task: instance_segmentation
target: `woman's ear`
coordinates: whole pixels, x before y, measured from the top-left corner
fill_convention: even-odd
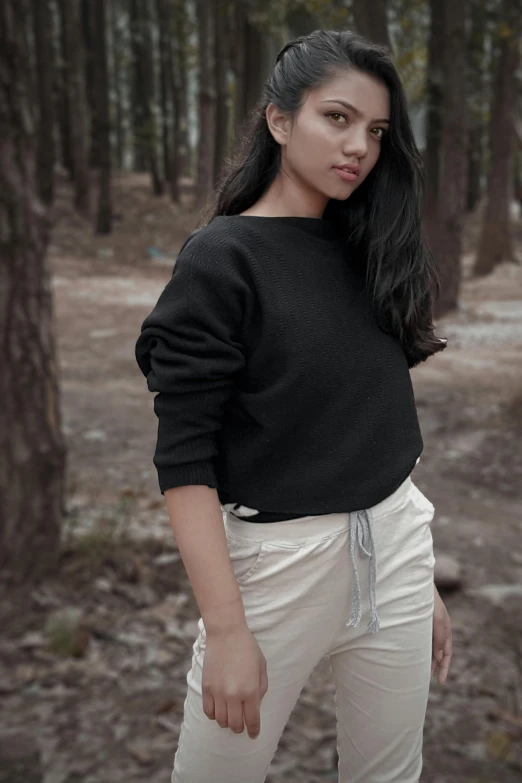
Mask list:
[[[282,112],[275,104],[269,103],[266,109],[265,114],[268,127],[275,140],[282,146],[286,145],[288,141],[289,130],[290,126],[290,118],[287,113]]]

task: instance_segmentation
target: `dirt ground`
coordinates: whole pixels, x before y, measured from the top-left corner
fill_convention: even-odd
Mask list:
[[[112,237],[93,237],[90,226],[72,213],[68,187],[60,187],[49,257],[54,295],[63,398],[63,424],[68,446],[68,486],[63,553],[55,579],[0,604],[0,685],[2,726],[31,732],[42,755],[46,783],[158,783],[169,780],[179,731],[198,614],[197,607],[172,536],[152,460],[157,430],[152,397],[134,359],[134,346],[142,322],[170,277],[177,250],[193,224],[192,217],[178,213],[165,198],[152,199],[145,179],[127,176],[116,181],[116,202],[119,214]],[[454,657],[447,685],[432,682],[425,727],[423,783],[519,783],[522,779],[522,309],[522,265],[504,263],[488,278],[470,279],[473,229],[470,225],[460,309],[437,323],[437,335],[449,337],[449,348],[411,371],[425,446],[413,480],[437,507],[432,527],[436,554],[449,553],[461,563],[463,588],[443,596],[453,621]],[[295,707],[269,771],[268,783],[317,783],[336,780],[334,693],[326,657],[316,668]],[[59,654],[67,642],[49,624],[62,609],[77,610],[80,617],[72,640],[76,655]],[[517,224],[518,247],[522,252],[522,226]]]

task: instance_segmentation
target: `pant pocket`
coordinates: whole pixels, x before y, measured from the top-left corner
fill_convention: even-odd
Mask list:
[[[421,511],[425,511],[429,513],[431,518],[429,521],[433,519],[435,512],[435,507],[433,503],[425,496],[415,484],[412,498],[414,503]]]
[[[420,513],[421,517],[424,542],[424,557],[427,558],[427,565],[432,570],[434,569],[436,558],[435,559],[433,537],[431,527],[435,512],[435,508],[432,502],[415,486],[415,490],[412,498],[415,509]]]
[[[238,584],[243,585],[253,576],[260,566],[265,548],[265,541],[253,541],[246,539],[240,539],[226,530],[229,553],[234,573]]]
[[[279,539],[254,540],[247,537],[243,538],[227,530],[226,532],[231,562],[238,585],[251,587],[256,590],[267,590],[271,592],[283,590],[297,578],[303,578],[295,575],[303,568],[303,544]]]

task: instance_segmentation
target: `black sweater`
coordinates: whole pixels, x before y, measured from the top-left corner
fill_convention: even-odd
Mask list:
[[[395,491],[415,467],[423,446],[407,359],[399,342],[377,326],[365,288],[364,273],[356,268],[334,226],[321,218],[285,217],[219,216],[194,234],[181,250],[171,276],[151,313],[145,318],[136,345],[136,359],[151,392],[157,392],[153,406],[158,419],[158,435],[153,461],[158,473],[160,492],[181,485],[206,485],[217,488],[220,503],[230,509],[236,503],[266,514],[247,517],[257,522],[370,508]]]

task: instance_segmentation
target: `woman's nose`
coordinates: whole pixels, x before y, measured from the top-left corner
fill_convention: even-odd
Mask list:
[[[351,127],[351,132],[345,141],[343,148],[343,152],[346,157],[355,156],[362,158],[367,155],[368,149],[367,128],[357,128]]]

